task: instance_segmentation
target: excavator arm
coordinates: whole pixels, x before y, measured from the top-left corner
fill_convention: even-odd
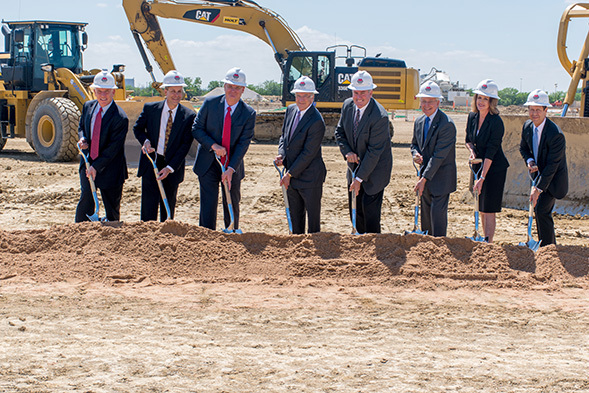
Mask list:
[[[564,106],[562,116],[565,116],[569,106],[573,103],[580,79],[586,79],[585,61],[589,55],[589,32],[586,38],[580,55],[578,61],[571,61],[568,56],[566,48],[569,21],[573,18],[585,18],[589,17],[589,3],[574,3],[567,7],[560,20],[557,42],[557,51],[560,62],[565,69],[572,77],[564,102]],[[582,107],[585,105],[583,101]]]
[[[159,24],[157,17],[177,19],[241,31],[254,35],[272,47],[274,51],[276,60],[282,69],[289,51],[298,51],[305,50],[303,43],[296,34],[278,14],[249,0],[230,0],[179,2],[168,0],[123,0],[123,5],[134,37],[148,71],[151,75],[153,82],[156,82],[153,71],[141,42],[141,38],[164,74],[175,68],[174,64]]]

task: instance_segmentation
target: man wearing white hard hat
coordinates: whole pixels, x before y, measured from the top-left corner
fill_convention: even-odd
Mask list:
[[[449,195],[456,190],[457,180],[457,175],[455,158],[456,128],[452,120],[438,108],[442,97],[441,90],[436,83],[429,81],[422,85],[416,97],[420,98],[420,104],[423,114],[415,120],[411,150],[413,159],[420,167],[420,177],[414,189],[421,197],[421,230],[426,231],[431,236],[447,236],[447,218]]]
[[[234,211],[234,230],[239,229],[239,203],[241,198],[240,185],[245,173],[243,160],[254,134],[255,121],[256,115],[255,110],[240,99],[247,85],[245,73],[239,68],[232,68],[226,74],[224,81],[224,95],[209,98],[205,100],[196,117],[192,129],[192,134],[199,144],[193,170],[199,178],[200,190],[200,210],[199,225],[212,229],[216,229],[216,221],[219,187],[221,181],[228,182]],[[230,221],[230,216],[224,193],[222,193],[225,227],[229,227]],[[221,157],[222,163],[228,167],[224,174],[215,158],[215,154]]]
[[[185,164],[185,158],[191,146],[193,139],[191,131],[196,113],[191,109],[179,103],[184,95],[184,78],[177,70],[171,70],[164,77],[162,87],[165,93],[165,100],[145,104],[142,111],[133,128],[134,135],[142,146],[137,176],[142,178],[141,210],[140,217],[142,221],[156,221],[159,208],[161,222],[174,217],[178,185],[184,180]],[[167,213],[159,191],[157,180],[161,180],[169,206],[171,217],[167,217]],[[151,154],[154,161],[159,170],[157,179],[147,154]]]
[[[485,240],[489,243],[493,242],[496,225],[496,213],[501,212],[504,187],[509,163],[502,149],[502,141],[504,133],[504,125],[497,108],[499,98],[498,93],[498,86],[492,79],[485,79],[480,82],[474,92],[474,99],[472,105],[472,110],[469,114],[466,127],[465,145],[470,152],[469,160],[479,158],[483,160],[482,164],[474,164],[474,171],[481,171],[476,184],[471,176],[473,192],[479,193],[479,208]]]
[[[120,207],[123,185],[128,175],[124,146],[128,128],[128,119],[126,114],[114,101],[114,95],[117,88],[114,77],[104,70],[95,75],[92,87],[96,99],[89,101],[84,104],[79,124],[79,145],[84,150],[88,149],[88,159],[91,166],[86,170],[83,158],[80,162],[79,170],[80,174],[81,194],[76,210],[75,222],[89,221],[88,216],[93,214],[95,208],[94,201],[88,178],[93,178],[96,188],[100,190],[108,221],[120,221]]]
[[[356,223],[356,230],[360,233],[381,233],[381,212],[384,190],[390,181],[392,168],[392,151],[388,112],[372,96],[373,90],[377,87],[373,82],[372,76],[367,71],[358,71],[353,75],[351,83],[348,87],[352,92],[352,98],[345,99],[342,109],[340,118],[335,131],[335,136],[341,152],[351,169],[357,173],[353,179],[348,170],[347,175],[349,191],[349,210],[352,217],[352,202],[351,191],[357,196]]]
[[[535,208],[538,236],[542,246],[556,243],[552,211],[555,204],[555,200],[564,198],[568,191],[568,172],[566,158],[566,143],[564,135],[561,129],[547,117],[547,108],[551,107],[547,93],[538,89],[531,92],[525,104],[528,108],[530,120],[527,120],[523,126],[520,147],[520,152],[532,176],[539,176],[536,186],[532,189],[530,200]]]
[[[278,152],[275,162],[278,166],[284,165],[287,171],[280,181],[280,185],[284,185],[287,189],[292,224],[293,234],[305,234],[305,213],[308,219],[308,233],[320,232],[320,219],[322,190],[326,175],[326,168],[322,158],[321,145],[325,131],[325,122],[313,103],[316,92],[314,81],[305,75],[296,81],[292,92],[295,96],[296,103],[289,106],[286,111],[279,143]]]

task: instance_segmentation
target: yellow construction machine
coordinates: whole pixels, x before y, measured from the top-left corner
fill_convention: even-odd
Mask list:
[[[83,70],[82,53],[87,47],[86,23],[47,21],[2,21],[2,31],[5,41],[5,52],[0,52],[0,151],[9,138],[24,137],[39,156],[46,161],[69,161],[77,156],[78,125],[83,103],[94,98],[89,86],[100,69]],[[114,65],[112,71],[119,88],[116,92],[115,99],[125,100],[124,65]]]
[[[278,14],[249,0],[226,0],[181,2],[165,0],[123,0],[123,5],[135,40],[147,69],[156,87],[158,86],[141,40],[143,41],[164,74],[175,68],[174,64],[159,24],[157,17],[170,18],[241,31],[254,35],[271,46],[275,54],[275,58],[282,71],[283,106],[294,102],[294,97],[290,92],[295,81],[301,76],[305,75],[313,79],[319,93],[316,97],[317,108],[326,111],[340,109],[343,101],[352,95],[347,88],[351,81],[351,76],[359,69],[369,71],[378,87],[374,92],[374,96],[387,110],[404,109],[415,109],[419,107],[418,100],[414,98],[419,89],[419,75],[417,70],[406,67],[405,61],[378,57],[366,57],[366,49],[359,46],[343,46],[346,53],[338,56],[337,52],[341,53],[342,46],[329,47],[324,51],[308,51],[298,36]],[[346,66],[336,66],[337,58],[344,58]],[[359,59],[358,66],[353,64]]]
[[[566,8],[562,16],[560,21],[557,42],[557,50],[559,59],[562,65],[571,76],[571,81],[565,97],[562,118],[566,115],[569,107],[574,101],[579,83],[582,79],[581,109],[580,114],[581,117],[589,117],[589,103],[586,98],[589,87],[589,79],[587,71],[589,70],[589,31],[586,38],[579,57],[577,61],[571,61],[568,56],[567,51],[567,39],[569,23],[572,18],[585,18],[589,17],[589,3],[573,3]]]

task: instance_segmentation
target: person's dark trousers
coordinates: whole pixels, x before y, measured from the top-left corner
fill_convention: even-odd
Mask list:
[[[450,194],[446,194],[438,196],[435,196],[431,194],[426,186],[421,198],[421,231],[427,231],[428,235],[439,237],[447,235],[447,225],[448,221],[447,216],[449,198]]]
[[[79,172],[80,174],[81,195],[76,209],[75,222],[89,221],[88,215],[94,214],[95,209],[95,205],[90,184],[86,175],[85,168]],[[107,189],[101,188],[100,192],[106,215],[108,221],[120,221],[120,208],[123,186],[119,187],[111,188]]]
[[[554,223],[552,213],[555,203],[555,199],[548,190],[539,195],[535,208],[536,222],[539,240],[541,240],[541,247],[551,244],[556,244],[555,236]]]
[[[287,195],[290,208],[290,212],[293,230],[293,234],[305,234],[305,228],[306,214],[308,218],[308,233],[313,233],[320,232],[320,215],[321,209],[322,187],[305,188],[295,189],[292,186],[287,189]]]
[[[153,221],[157,220],[158,206],[160,213],[160,221],[164,222],[168,218],[164,203],[161,197],[158,184],[153,170],[149,170],[142,177],[141,216],[141,221]],[[175,180],[171,180],[173,174],[169,174],[162,182],[170,210],[171,218],[174,219],[175,208],[177,196],[178,184]],[[163,169],[166,165],[163,157],[158,154],[156,164],[159,170]]]
[[[384,190],[381,191],[373,195],[366,194],[362,186],[361,185],[356,201],[356,228],[359,234],[368,233],[381,233],[381,212]],[[350,218],[352,218],[352,197],[351,192],[348,192]]]
[[[221,182],[221,176],[222,172],[216,160],[203,176],[199,176],[200,194],[200,206],[199,225],[214,230],[216,229],[217,211],[218,199]],[[234,212],[234,229],[239,229],[239,205],[241,197],[240,188],[241,181],[235,173],[232,177],[230,193]],[[225,197],[224,190],[222,194],[225,227],[228,227],[231,221]]]

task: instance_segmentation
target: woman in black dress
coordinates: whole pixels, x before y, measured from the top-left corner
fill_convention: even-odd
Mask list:
[[[479,193],[479,207],[484,235],[489,244],[493,242],[496,224],[496,213],[501,211],[503,193],[507,170],[509,164],[501,146],[504,133],[504,126],[497,107],[499,98],[497,85],[493,80],[487,79],[480,82],[474,91],[475,95],[471,112],[468,117],[466,132],[466,146],[470,152],[470,159],[479,158],[483,159],[480,177],[473,185],[473,192]],[[481,168],[475,166],[475,171]]]

